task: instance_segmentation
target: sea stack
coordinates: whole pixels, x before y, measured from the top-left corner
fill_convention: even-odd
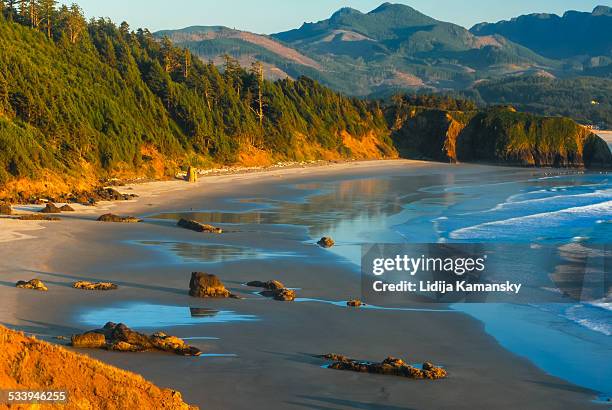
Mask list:
[[[186,177],[186,180],[191,183],[193,183],[197,182],[197,169],[193,167],[190,166],[188,169]]]

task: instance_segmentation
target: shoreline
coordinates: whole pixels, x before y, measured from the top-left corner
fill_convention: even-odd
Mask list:
[[[14,241],[5,243],[11,263],[0,263],[3,285],[0,292],[8,297],[6,306],[0,307],[0,322],[52,335],[89,329],[77,319],[75,310],[97,310],[124,303],[175,306],[202,304],[212,308],[257,316],[259,322],[170,327],[172,333],[184,337],[215,336],[219,341],[203,341],[215,353],[237,354],[238,358],[208,358],[204,369],[196,368],[189,362],[171,357],[115,354],[101,351],[83,351],[91,356],[141,374],[158,384],[179,389],[188,401],[219,409],[227,398],[230,408],[239,408],[241,400],[252,400],[256,393],[277,391],[282,399],[296,408],[312,401],[296,398],[325,386],[348,400],[350,391],[355,405],[374,405],[373,399],[395,407],[409,402],[403,391],[408,388],[417,407],[426,409],[430,394],[440,395],[439,404],[460,407],[451,399],[452,392],[465,391],[465,383],[469,381],[476,390],[503,392],[519,387],[525,391],[523,398],[508,398],[501,404],[492,398],[478,397],[477,391],[467,397],[465,407],[477,401],[502,408],[561,397],[569,403],[588,405],[589,391],[547,375],[525,359],[506,350],[483,330],[482,323],[462,313],[446,318],[419,313],[383,312],[388,323],[381,323],[381,311],[354,311],[323,303],[280,304],[255,298],[240,285],[247,279],[268,279],[280,274],[280,279],[300,289],[300,297],[328,300],[345,300],[359,291],[351,269],[334,265],[335,256],[303,242],[305,232],[297,228],[275,229],[265,232],[265,243],[245,225],[245,233],[219,238],[202,237],[180,230],[168,230],[168,224],[146,224],[135,226],[90,223],[103,209],[96,207],[84,207],[72,215],[64,214],[66,221],[44,223],[47,228],[38,232],[40,241],[19,242],[30,245],[27,250]],[[265,197],[274,192],[281,197],[295,195],[286,185],[343,175],[359,177],[388,173],[390,165],[412,172],[445,169],[451,165],[414,161],[368,161],[311,168],[207,177],[192,185],[179,180],[120,186],[119,191],[140,194],[137,200],[102,204],[106,210],[127,215],[154,214],[164,209],[172,210],[188,208],[244,210],[246,205],[231,199]],[[291,265],[291,258],[223,261],[205,265],[207,270],[220,274],[231,289],[251,298],[245,301],[195,301],[186,296],[187,273],[203,267],[197,262],[169,263],[159,253],[133,246],[128,248],[116,240],[127,235],[152,240],[161,236],[167,241],[229,242],[234,246],[259,246],[265,252],[280,248],[289,248],[309,261],[304,268]],[[388,354],[443,363],[452,369],[453,378],[437,384],[407,384],[391,378],[323,371],[302,353],[323,354],[328,350],[364,359],[381,359]],[[85,294],[70,290],[66,284],[76,278],[118,281],[122,290],[112,294]],[[8,279],[21,278],[28,273],[39,272],[42,280],[54,286],[47,296],[10,290]],[[212,387],[201,392],[194,391],[189,381],[197,375]],[[257,390],[247,386],[253,376],[266,380]],[[44,311],[45,301],[60,300],[53,312]],[[391,396],[383,400],[375,389],[385,386]],[[253,408],[265,408],[266,397],[255,399]],[[233,390],[224,383],[240,386],[240,397],[231,397]],[[80,249],[79,261],[69,254],[68,249]],[[169,380],[164,366],[174,370],[176,379]],[[405,339],[408,334],[409,347],[390,342]],[[315,328],[308,324],[312,317],[320,318]],[[133,264],[134,260],[149,261],[142,266]],[[481,164],[465,167],[489,169]],[[38,261],[26,259],[36,253]],[[541,387],[550,382],[558,387]],[[290,381],[294,379],[300,380],[298,387]],[[364,334],[361,330],[364,326],[371,330]]]

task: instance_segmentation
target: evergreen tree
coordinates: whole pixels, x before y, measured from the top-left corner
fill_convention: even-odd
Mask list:
[[[53,30],[57,0],[39,0],[39,4],[40,14],[45,23],[46,30],[48,38],[52,38],[52,30]]]
[[[82,9],[77,4],[73,3],[69,8],[64,5],[60,8],[59,14],[61,23],[67,34],[69,41],[74,45],[86,28],[86,23]]]

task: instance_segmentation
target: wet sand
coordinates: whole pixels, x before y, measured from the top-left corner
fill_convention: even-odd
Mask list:
[[[432,409],[601,408],[590,402],[596,394],[543,373],[531,363],[504,350],[494,339],[485,333],[480,322],[458,312],[385,311],[347,308],[326,303],[310,302],[282,303],[254,295],[243,283],[252,280],[276,279],[298,289],[298,297],[338,301],[360,296],[360,283],[353,266],[309,242],[306,228],[249,224],[233,227],[238,231],[212,237],[176,228],[171,221],[148,221],[139,225],[98,223],[93,220],[108,210],[121,215],[147,216],[163,212],[194,209],[244,210],[246,204],[230,199],[247,198],[291,198],[295,193],[287,185],[317,179],[366,176],[389,173],[390,169],[404,174],[457,173],[475,169],[490,170],[485,166],[456,166],[408,161],[380,161],[348,163],[314,168],[269,171],[265,173],[208,177],[192,186],[177,180],[124,187],[119,190],[142,195],[137,201],[103,204],[102,209],[79,207],[75,214],[61,214],[65,221],[39,223],[44,229],[25,232],[29,237],[0,243],[0,323],[54,341],[53,336],[70,334],[93,328],[79,316],[85,312],[104,312],[104,308],[125,306],[133,328],[147,319],[137,306],[145,304],[181,307],[184,312],[175,322],[189,321],[189,307],[199,307],[256,316],[252,321],[155,327],[181,337],[196,338],[189,341],[209,354],[231,354],[237,357],[210,357],[188,358],[156,353],[130,354],[87,350],[83,353],[140,374],[159,385],[181,390],[185,401],[210,409]],[[391,354],[414,364],[428,360],[448,368],[450,378],[433,382],[330,370],[311,355],[331,352],[344,354],[357,359],[380,360]],[[157,240],[253,248],[262,258],[225,260],[203,265],[194,259],[178,262],[165,253],[133,242]],[[191,271],[202,270],[218,274],[232,292],[242,295],[246,300],[199,300],[186,295]],[[72,280],[109,280],[121,285],[115,292],[91,293],[70,288]],[[40,278],[50,287],[47,294],[13,288],[16,280]],[[291,250],[292,257],[264,258],[278,249]],[[19,232],[19,228],[0,220],[0,232]],[[97,326],[118,318],[106,317]]]

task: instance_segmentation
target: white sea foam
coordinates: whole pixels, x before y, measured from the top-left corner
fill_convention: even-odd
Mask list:
[[[526,232],[535,233],[542,229],[559,227],[562,223],[575,223],[583,219],[599,219],[603,217],[608,217],[612,212],[612,201],[607,201],[599,203],[583,206],[573,207],[551,212],[546,212],[512,218],[480,224],[474,226],[461,228],[450,233],[450,238],[455,239],[467,239],[482,238],[486,239],[495,238],[497,239],[521,237]]]
[[[564,203],[568,203],[573,206],[582,205],[578,202],[598,200],[608,200],[612,199],[612,189],[605,189],[587,193],[565,195],[557,195],[540,198],[508,201],[497,205],[487,212],[496,211],[525,206],[531,207],[541,205],[550,205],[558,207],[562,207]]]
[[[603,307],[600,312],[596,310],[600,310],[598,305],[596,308],[592,302],[588,304],[580,304],[569,307],[564,313],[564,317],[580,325],[589,329],[606,335],[607,336],[612,336],[612,322],[610,319],[610,309]]]
[[[589,304],[596,307],[610,311],[612,311],[612,297],[606,297],[608,298],[604,298],[597,300],[589,302],[587,303]]]

